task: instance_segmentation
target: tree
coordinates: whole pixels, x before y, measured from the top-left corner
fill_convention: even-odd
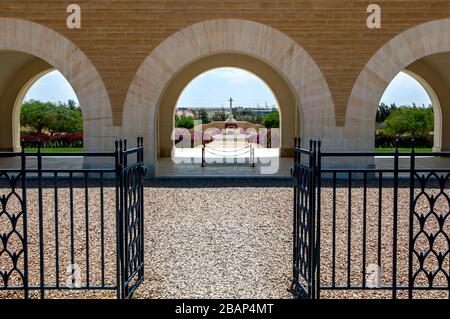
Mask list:
[[[279,112],[280,111],[276,110],[264,116],[262,120],[262,124],[267,128],[279,128]]]
[[[59,132],[70,133],[75,134],[73,133],[78,133],[83,131],[83,122],[81,110],[80,108],[75,106],[71,105],[69,100],[68,105],[60,103],[55,107],[55,111],[57,115],[57,121],[48,127],[50,133],[53,134]]]
[[[71,99],[69,99],[67,103],[67,105],[69,108],[70,109],[76,109],[77,107],[77,105],[75,101]]]
[[[418,138],[427,136],[434,130],[434,119],[433,110],[431,107],[425,108],[414,106],[412,107],[404,107],[393,110],[385,122],[386,126],[385,130],[387,134],[400,135],[405,135],[407,134],[413,137],[418,137]]]
[[[221,111],[219,112],[215,112],[211,119],[213,121],[225,121],[227,117],[228,116],[224,113],[226,112]]]
[[[43,133],[43,131],[47,129],[50,134],[59,133],[81,133],[83,130],[83,122],[81,110],[74,101],[69,100],[67,104],[61,103],[56,104],[51,102],[45,102],[34,100],[30,100],[22,105],[21,114],[21,125],[29,128],[39,133]]]
[[[236,107],[232,109],[233,117],[238,121],[246,121],[252,123],[260,123],[261,116],[260,118],[253,108],[249,107],[243,107],[239,106],[241,107]]]
[[[21,125],[28,127],[34,130],[38,133],[42,133],[44,129],[48,129],[49,127],[54,126],[58,119],[55,109],[54,105],[50,102],[45,102],[34,100],[30,100],[22,105],[20,118],[21,120]]]
[[[182,116],[176,121],[175,126],[177,128],[181,128],[192,129],[194,126],[194,119],[191,117]]]
[[[381,103],[378,108],[376,118],[376,122],[381,123],[382,123],[388,118],[392,111],[396,110],[397,108],[396,104],[394,103],[389,106],[384,103]]]
[[[201,124],[206,124],[210,123],[210,120],[207,111],[204,109],[199,109],[196,113],[196,119],[201,121],[203,123]]]

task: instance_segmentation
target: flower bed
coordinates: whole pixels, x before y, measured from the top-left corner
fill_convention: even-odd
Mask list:
[[[29,133],[27,134],[21,134],[21,144],[23,148],[35,148],[39,147],[44,148],[83,148],[83,133],[69,134],[57,134],[53,135],[38,133]]]

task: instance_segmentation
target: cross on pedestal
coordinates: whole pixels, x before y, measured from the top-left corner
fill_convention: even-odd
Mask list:
[[[229,99],[230,105],[230,109],[232,112],[232,107],[233,99],[231,98]]]

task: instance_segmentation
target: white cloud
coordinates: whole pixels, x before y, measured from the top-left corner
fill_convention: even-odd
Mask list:
[[[250,83],[256,79],[256,76],[251,73],[241,69],[233,68],[219,68],[221,69],[212,70],[210,74],[212,74],[218,77],[219,78],[228,80],[229,85],[230,84],[245,84]]]

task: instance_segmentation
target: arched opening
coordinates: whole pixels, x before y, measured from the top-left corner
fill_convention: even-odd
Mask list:
[[[263,157],[266,163],[261,166],[272,166],[266,173],[288,175],[291,158],[294,137],[301,131],[301,124],[303,120],[296,97],[293,92],[291,87],[281,74],[273,67],[264,61],[249,55],[240,53],[219,53],[200,58],[182,68],[169,82],[161,96],[159,102],[157,118],[158,127],[157,144],[158,151],[157,156],[158,162],[156,174],[163,175],[169,172],[180,172],[181,165],[177,168],[169,168],[174,164],[181,164],[177,159],[174,163],[173,151],[179,149],[174,147],[174,139],[180,139],[180,134],[174,137],[175,116],[174,112],[181,96],[190,83],[206,72],[223,68],[231,68],[243,70],[256,80],[279,109],[278,115],[282,115],[282,126],[269,131],[264,129],[263,125],[256,123],[239,123],[239,132],[235,132],[235,139],[245,140],[244,136],[238,137],[241,128],[249,134],[247,143],[241,154],[236,150],[244,147],[243,145],[220,151],[206,150],[203,158],[201,147],[206,140],[195,138],[195,135],[203,134],[192,129],[189,133],[193,143],[187,143],[195,149],[191,151],[193,156],[181,157],[183,164],[193,164],[192,169],[184,167],[183,171],[191,171],[195,175],[201,172],[198,168],[200,165],[198,159],[207,158],[210,154],[212,162],[234,162],[230,156],[234,150],[245,158],[247,163],[255,161],[256,163],[261,162]],[[226,123],[217,123],[213,125],[203,125],[201,129],[197,125],[197,131],[207,131],[207,136],[212,132],[212,126],[226,130]],[[229,110],[230,93],[219,89],[226,97],[217,106],[226,105]],[[238,176],[260,174],[260,166],[256,165],[257,169],[247,171],[237,174]],[[224,175],[235,174],[231,167],[222,166],[221,171]],[[267,149],[267,142],[271,139],[272,131],[274,136],[274,149]],[[244,103],[235,96],[233,102],[240,104]],[[184,133],[184,142],[188,139],[188,133]],[[259,130],[261,130],[260,145],[258,144]],[[219,135],[218,139],[225,139]],[[265,101],[260,101],[265,106]],[[261,146],[257,150],[255,146]],[[221,153],[223,157],[219,158]]]
[[[394,78],[387,87],[381,99],[376,117],[376,128],[375,147],[378,152],[393,152],[395,147],[398,146],[400,151],[410,151],[413,146],[418,153],[419,151],[429,152],[433,149],[439,149],[441,144],[441,106],[438,98],[432,87],[420,76],[412,71],[405,69]]]
[[[270,86],[256,75],[242,68],[230,67],[221,67],[208,70],[192,79],[183,90],[178,99],[174,109],[173,118],[173,128],[171,136],[173,145],[172,154],[173,159],[201,158],[203,149],[205,158],[214,162],[224,162],[232,160],[244,160],[253,155],[256,162],[261,158],[276,158],[280,155],[282,119],[278,100]],[[184,136],[188,131],[191,138],[186,144]],[[201,140],[196,141],[195,137],[201,134]]]
[[[0,67],[2,71],[0,78],[0,94],[1,128],[0,149],[7,151],[21,151],[21,130],[26,130],[30,133],[40,133],[42,140],[46,140],[47,135],[51,134],[55,144],[57,142],[54,133],[68,133],[54,129],[65,119],[57,117],[56,113],[47,114],[68,103],[63,96],[69,96],[75,100],[76,108],[80,107],[78,99],[72,87],[62,74],[57,71],[55,67],[43,60],[30,54],[14,51],[0,51]],[[30,109],[28,113],[33,112],[32,104],[42,108],[42,113],[36,113],[28,116],[29,120],[24,126],[21,122],[21,112],[24,102],[27,102],[26,109]],[[23,134],[25,144],[30,145],[28,140],[33,138],[28,134]],[[42,125],[42,128],[36,128],[36,124]],[[44,104],[47,108],[47,112],[43,111]],[[30,99],[36,100],[31,104]],[[77,133],[82,133],[82,123],[81,130]],[[46,83],[47,87],[41,86]]]
[[[281,157],[288,157],[292,156],[292,142],[298,131],[300,131],[302,116],[298,110],[297,100],[289,85],[275,69],[266,63],[254,57],[243,54],[233,53],[222,53],[204,57],[195,61],[182,69],[177,74],[169,83],[160,99],[158,114],[158,158],[168,158],[172,156],[173,142],[172,138],[174,123],[174,111],[183,92],[194,79],[211,70],[223,68],[232,68],[245,70],[258,79],[259,82],[267,88],[266,91],[271,91],[272,98],[279,108],[282,119],[282,124],[280,128],[280,148],[279,153]],[[224,104],[229,106],[228,98],[233,97],[229,94],[224,92],[228,97],[217,106]]]
[[[36,139],[40,139],[39,146],[42,147],[44,152],[53,151],[67,152],[76,151],[83,151],[83,119],[79,101],[77,96],[71,85],[63,75],[55,69],[50,69],[42,72],[31,79],[21,91],[16,100],[16,104],[13,111],[13,146],[20,145],[26,149],[36,147]]]

